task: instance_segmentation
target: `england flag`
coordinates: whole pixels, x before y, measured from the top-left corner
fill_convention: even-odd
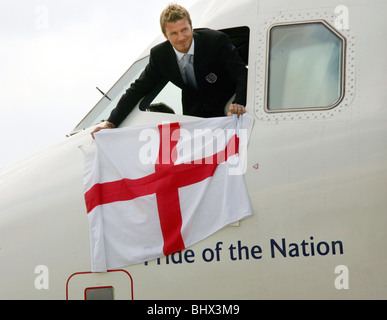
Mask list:
[[[90,231],[91,268],[93,272],[101,272],[147,261],[180,251],[202,240],[226,226],[253,215],[243,175],[248,139],[253,123],[252,117],[246,114],[242,116],[212,118],[142,127],[137,127],[102,130],[96,133],[95,137],[85,155],[84,178],[85,199]]]

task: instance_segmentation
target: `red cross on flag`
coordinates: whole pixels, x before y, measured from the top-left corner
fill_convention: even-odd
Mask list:
[[[242,146],[246,147],[248,138],[252,125],[252,117],[247,114],[240,117],[226,117],[203,119],[177,123],[165,123],[155,126],[124,128],[99,131],[85,156],[84,175],[85,199],[89,222],[90,232],[92,272],[100,272],[147,261],[177,252],[186,248],[209,236],[229,224],[251,216],[252,212],[241,168]]]

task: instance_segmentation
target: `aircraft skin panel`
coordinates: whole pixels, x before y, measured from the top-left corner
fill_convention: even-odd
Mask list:
[[[90,249],[88,220],[83,195],[83,147],[91,142],[90,127],[30,156],[0,170],[0,299],[84,299],[88,290],[113,287],[113,299],[387,299],[387,274],[386,225],[387,155],[386,70],[385,15],[387,4],[383,1],[354,1],[335,12],[338,1],[242,1],[206,1],[193,6],[193,21],[198,21],[197,27],[228,28],[247,25],[250,31],[248,95],[247,111],[256,118],[249,143],[245,179],[254,212],[253,216],[233,226],[228,226],[206,239],[174,255],[104,273],[90,273]],[[283,23],[322,20],[334,27],[337,19],[347,8],[349,13],[349,28],[337,31],[346,39],[344,97],[334,109],[270,113],[265,111],[267,37],[270,26]],[[136,108],[121,126],[138,126],[194,119],[187,116],[140,111]]]

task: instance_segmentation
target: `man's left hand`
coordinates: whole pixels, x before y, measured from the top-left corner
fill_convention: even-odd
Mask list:
[[[230,104],[229,109],[227,115],[228,116],[230,116],[234,114],[237,114],[238,117],[246,112],[245,107],[241,105],[237,104]]]

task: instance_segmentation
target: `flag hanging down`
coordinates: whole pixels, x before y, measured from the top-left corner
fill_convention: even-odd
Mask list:
[[[253,120],[249,114],[239,117],[224,117],[203,119],[177,123],[167,123],[157,126],[126,128],[99,131],[85,156],[84,175],[85,201],[89,220],[92,272],[100,272],[147,261],[182,250],[209,236],[220,229],[232,223],[251,216],[252,212],[241,166]]]

